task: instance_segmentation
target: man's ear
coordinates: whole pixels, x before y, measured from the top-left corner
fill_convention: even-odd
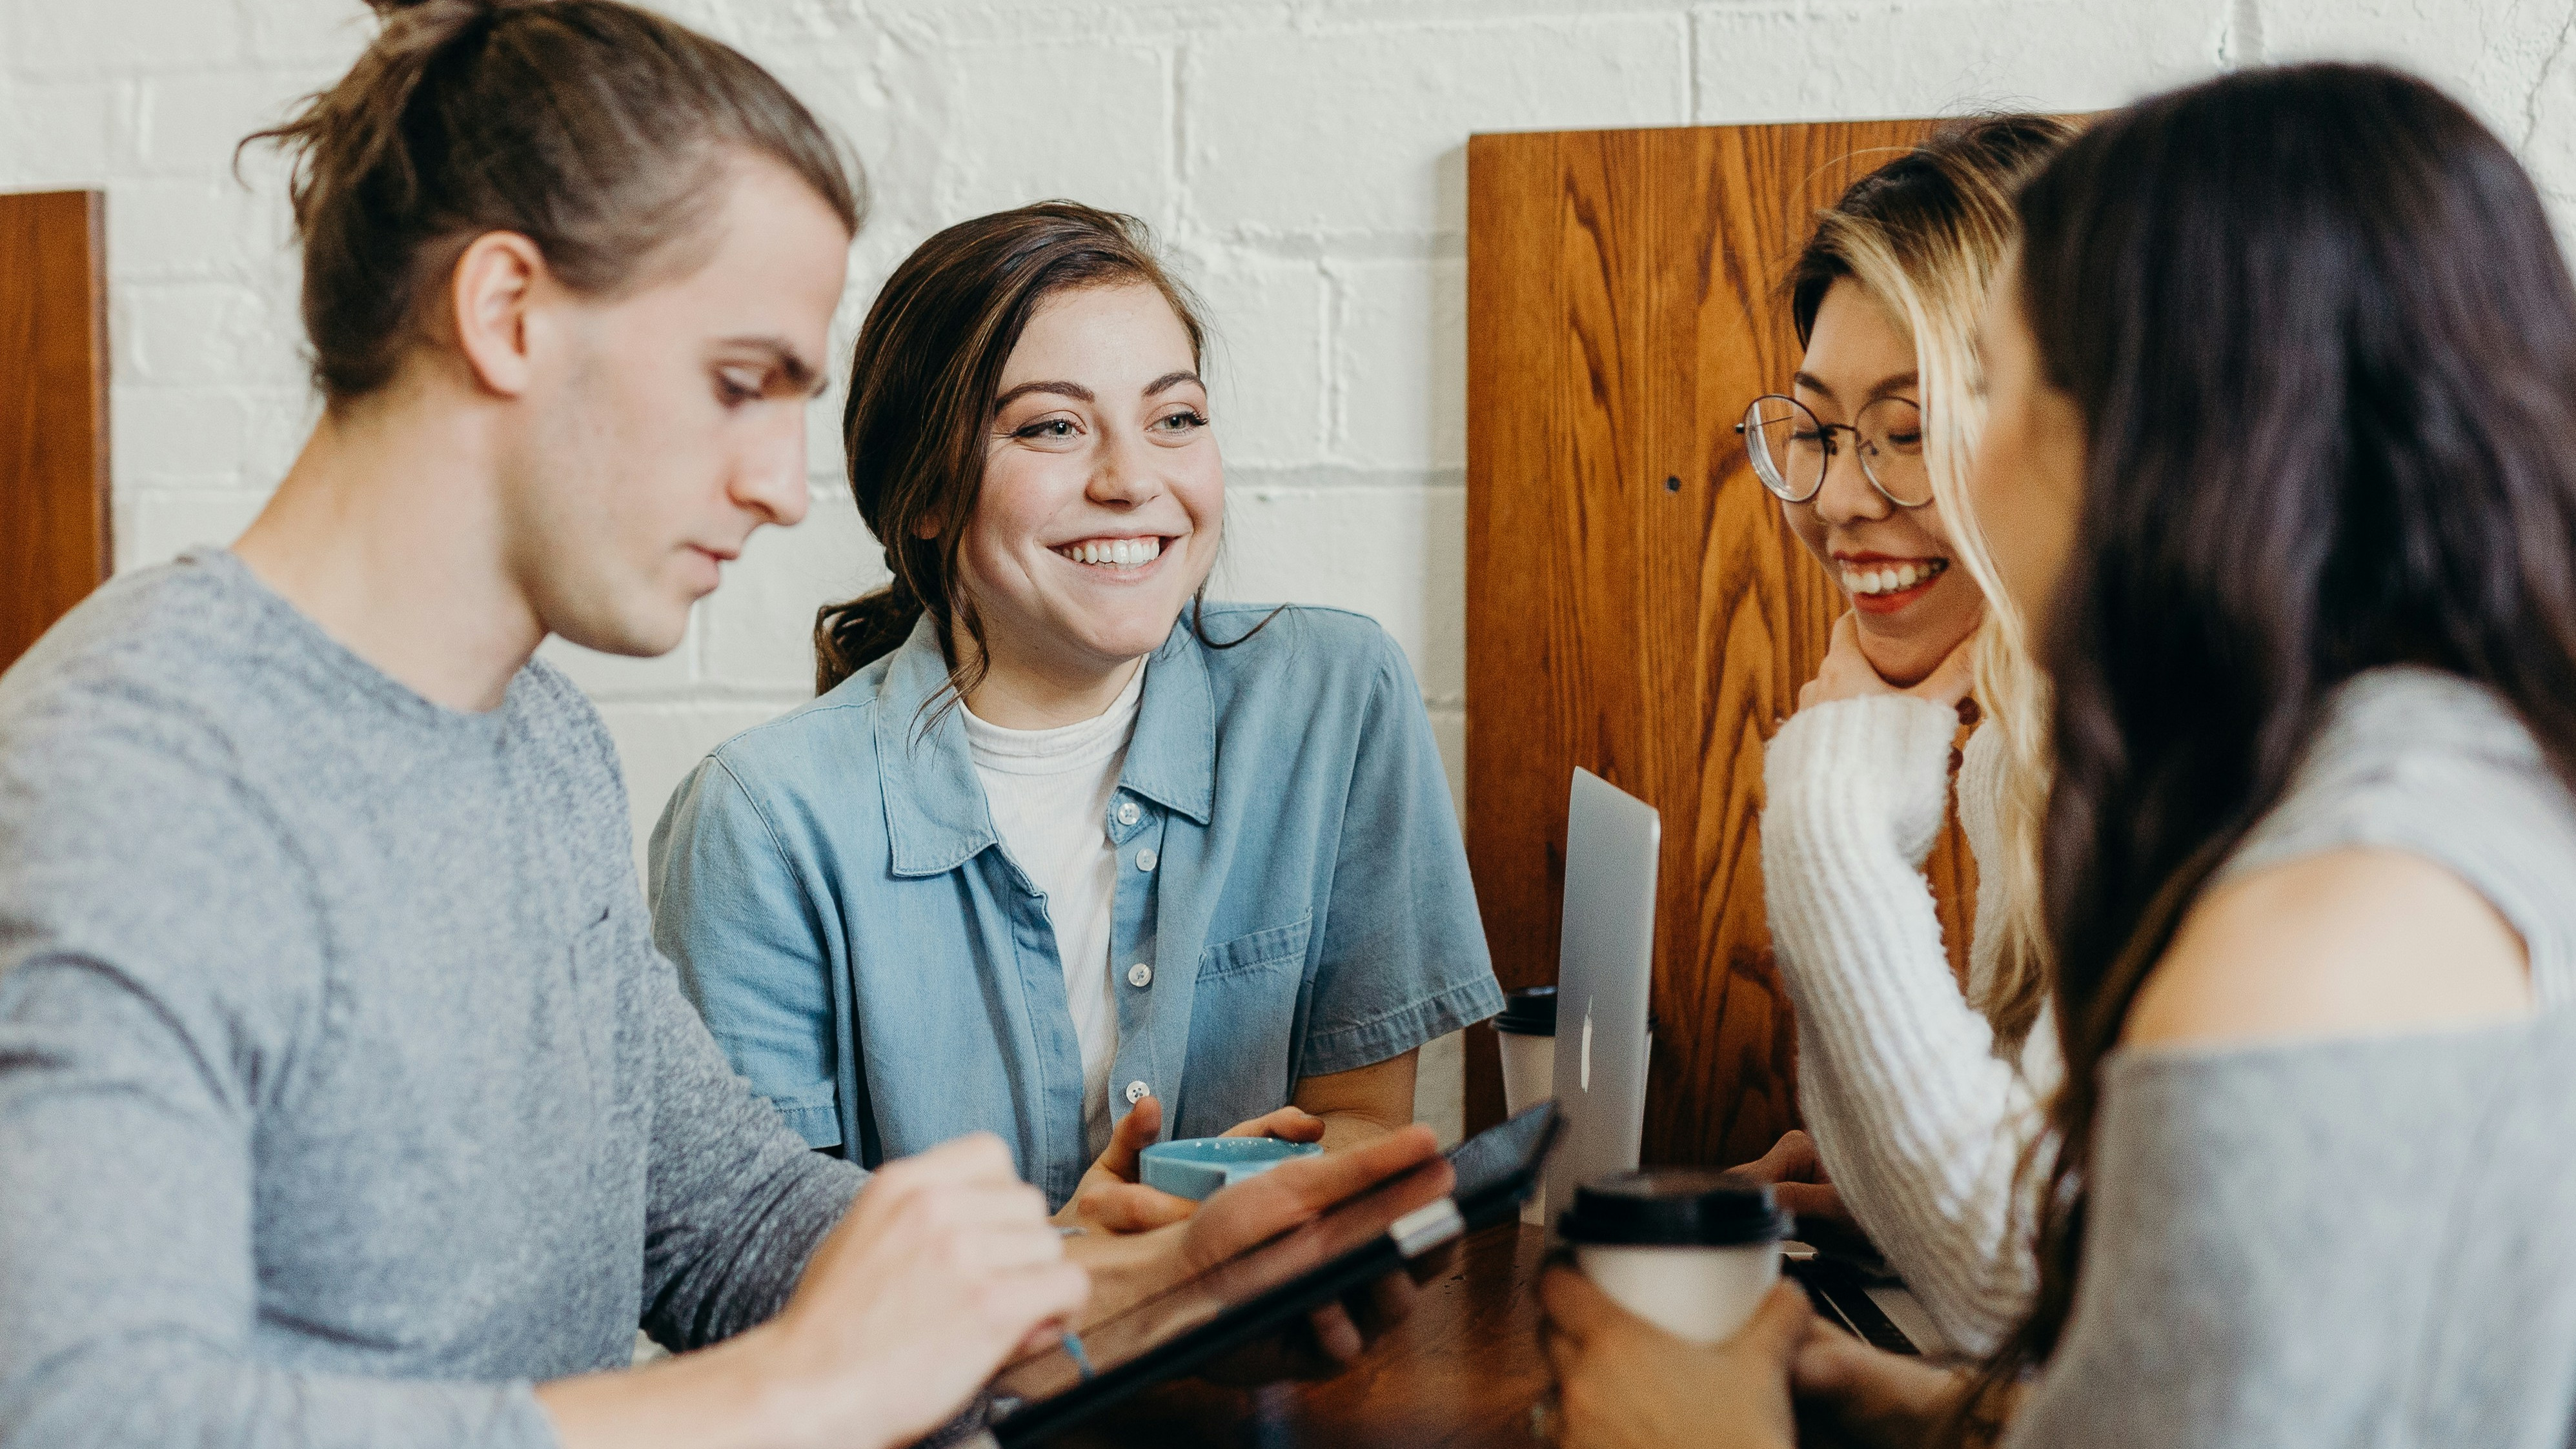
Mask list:
[[[460,349],[481,388],[505,397],[517,397],[529,387],[531,378],[529,307],[547,270],[542,253],[533,240],[514,232],[494,231],[477,236],[463,251],[451,272],[451,305]]]

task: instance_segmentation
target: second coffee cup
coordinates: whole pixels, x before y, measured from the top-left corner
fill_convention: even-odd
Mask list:
[[[1780,1277],[1780,1242],[1789,1233],[1790,1216],[1778,1207],[1770,1186],[1739,1174],[1705,1169],[1669,1168],[1604,1175],[1580,1184],[1559,1223],[1560,1234],[1573,1246],[1580,1271],[1622,1306],[1679,1337],[1702,1344],[1721,1342],[1742,1327]]]
[[[1493,1021],[1499,1037],[1507,1115],[1513,1115],[1553,1095],[1553,1052],[1556,1023],[1556,986],[1543,986],[1509,991],[1503,1011]]]
[[[1557,987],[1543,986],[1513,990],[1506,994],[1506,1005],[1493,1024],[1498,1036],[1507,1116],[1515,1116],[1528,1107],[1554,1096],[1553,1082]],[[1521,1221],[1538,1226],[1546,1221],[1543,1194],[1534,1194],[1522,1209]]]

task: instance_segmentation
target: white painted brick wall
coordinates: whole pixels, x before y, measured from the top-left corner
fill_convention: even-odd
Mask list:
[[[1454,250],[1464,233],[1463,138],[1473,130],[1669,124],[1688,120],[1689,16],[1681,7],[1622,7],[1664,14],[1608,14],[1551,19],[1403,24],[1404,6],[1388,4],[1309,14],[1262,15],[1263,23],[1192,37],[1182,46],[1181,88],[1187,216],[1192,227],[1232,240],[1299,246]]]
[[[2233,64],[2324,55],[2393,59],[2453,86],[2525,153],[2563,219],[2576,216],[2575,0],[1399,0],[669,0],[665,8],[767,62],[851,142],[868,167],[875,206],[836,333],[843,347],[886,270],[931,230],[971,214],[1056,195],[1132,210],[1152,223],[1211,308],[1216,389],[1233,484],[1222,594],[1340,604],[1377,616],[1412,657],[1456,788],[1463,734],[1464,140],[1471,131],[1929,114],[1983,105],[2099,108]],[[310,426],[278,166],[255,152],[234,184],[231,145],[342,69],[371,29],[358,0],[0,0],[0,188],[100,185],[109,189],[116,523],[122,568],[239,532]],[[812,609],[880,579],[880,555],[838,487],[835,397],[813,410],[815,511],[800,531],[760,536],[670,658],[632,662],[550,647],[600,703],[624,753],[640,841],[673,784],[713,742],[796,703],[809,689]],[[1425,1111],[1455,1125],[1457,1056],[1444,1048],[1428,1061]]]

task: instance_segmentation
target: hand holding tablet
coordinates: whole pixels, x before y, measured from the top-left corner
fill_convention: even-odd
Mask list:
[[[1038,1442],[1146,1385],[1189,1373],[1242,1384],[1336,1373],[1409,1310],[1416,1280],[1437,1270],[1448,1244],[1472,1229],[1507,1219],[1530,1192],[1558,1124],[1545,1103],[1440,1157],[1430,1130],[1416,1126],[1351,1151],[1286,1163],[1215,1193],[1182,1225],[1126,1238],[1077,1240],[1077,1257],[1094,1271],[1096,1298],[1077,1326],[1082,1353],[1051,1347],[1008,1366],[992,1384],[995,1440],[1004,1446]]]
[[[764,1339],[774,1345],[765,1367],[764,1389],[819,1424],[871,1424],[902,1440],[933,1429],[973,1392],[974,1386],[1041,1329],[1079,1313],[1090,1291],[1085,1272],[1070,1263],[1035,1190],[1019,1180],[1007,1149],[991,1134],[975,1134],[890,1165],[869,1179],[838,1226],[822,1241],[788,1302],[775,1318],[736,1342]]]
[[[1224,1188],[1208,1199],[1192,1225],[1202,1229],[1185,1249],[1194,1266],[1212,1268],[1228,1262],[1380,1186],[1403,1183],[1427,1202],[1442,1199],[1455,1183],[1455,1173],[1439,1157],[1437,1139],[1429,1128],[1417,1125],[1350,1152],[1287,1163]],[[1393,1265],[1337,1298],[1328,1297],[1306,1312],[1302,1323],[1285,1318],[1276,1333],[1252,1341],[1209,1364],[1207,1377],[1238,1384],[1330,1377],[1358,1358],[1378,1337],[1404,1320],[1412,1306],[1414,1279]]]

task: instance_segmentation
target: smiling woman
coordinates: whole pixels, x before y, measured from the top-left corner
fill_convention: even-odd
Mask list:
[[[952,626],[954,656],[984,665],[967,696],[975,717],[1014,728],[1040,728],[1097,718],[1167,635],[1183,606],[1202,587],[1221,540],[1223,477],[1193,336],[1164,291],[1132,282],[1062,291],[1037,306],[1005,365],[987,434],[981,494],[956,556],[968,587],[970,628]],[[925,543],[936,543],[939,524],[925,517],[913,525]]]
[[[2013,1175],[2039,1099],[2056,1079],[2036,953],[2032,797],[2046,779],[2017,613],[1993,598],[1994,571],[1977,517],[1962,506],[1963,473],[1982,423],[1973,340],[1983,298],[2008,246],[2011,185],[2066,137],[2067,127],[2045,117],[2003,116],[1952,125],[1856,183],[1820,221],[1792,276],[1791,310],[1806,349],[1788,395],[1758,400],[1744,427],[1755,468],[1803,542],[1837,572],[1852,601],[1824,665],[1765,758],[1765,901],[1782,978],[1798,1010],[1800,1104],[1814,1143],[1786,1141],[1757,1167],[1816,1180],[1784,1188],[1803,1213],[1847,1211],[1901,1272],[1955,1346],[1985,1348],[2012,1322],[2034,1281]],[[1978,865],[1978,895],[1964,992],[1919,869],[1948,808],[1954,770],[1960,820]],[[1985,718],[1963,747],[1953,749],[1961,724]]]
[[[1925,455],[1921,378],[1914,341],[1903,317],[1854,277],[1832,279],[1807,314],[1807,348],[1790,398],[1763,399],[1772,411],[1746,428],[1759,471],[1783,501],[1784,513],[1800,540],[1826,564],[1853,600],[1860,652],[1875,672],[1893,686],[1914,686],[1926,679],[1977,625],[1983,597],[1967,570],[1952,571],[1955,550],[1935,501]]]
[[[1375,623],[1341,611],[1206,603],[1202,591],[1222,540],[1224,475],[1202,364],[1204,324],[1129,217],[1053,202],[965,222],[929,239],[890,278],[858,337],[845,433],[853,492],[894,576],[888,588],[820,613],[816,702],[720,746],[670,801],[651,843],[657,934],[733,1062],[813,1145],[872,1165],[979,1128],[999,1133],[1066,1218],[1120,1230],[1173,1220],[1192,1205],[1137,1183],[1137,1153],[1157,1137],[1241,1133],[1351,1146],[1410,1121],[1416,1049],[1500,1008],[1447,789],[1410,666]]]

